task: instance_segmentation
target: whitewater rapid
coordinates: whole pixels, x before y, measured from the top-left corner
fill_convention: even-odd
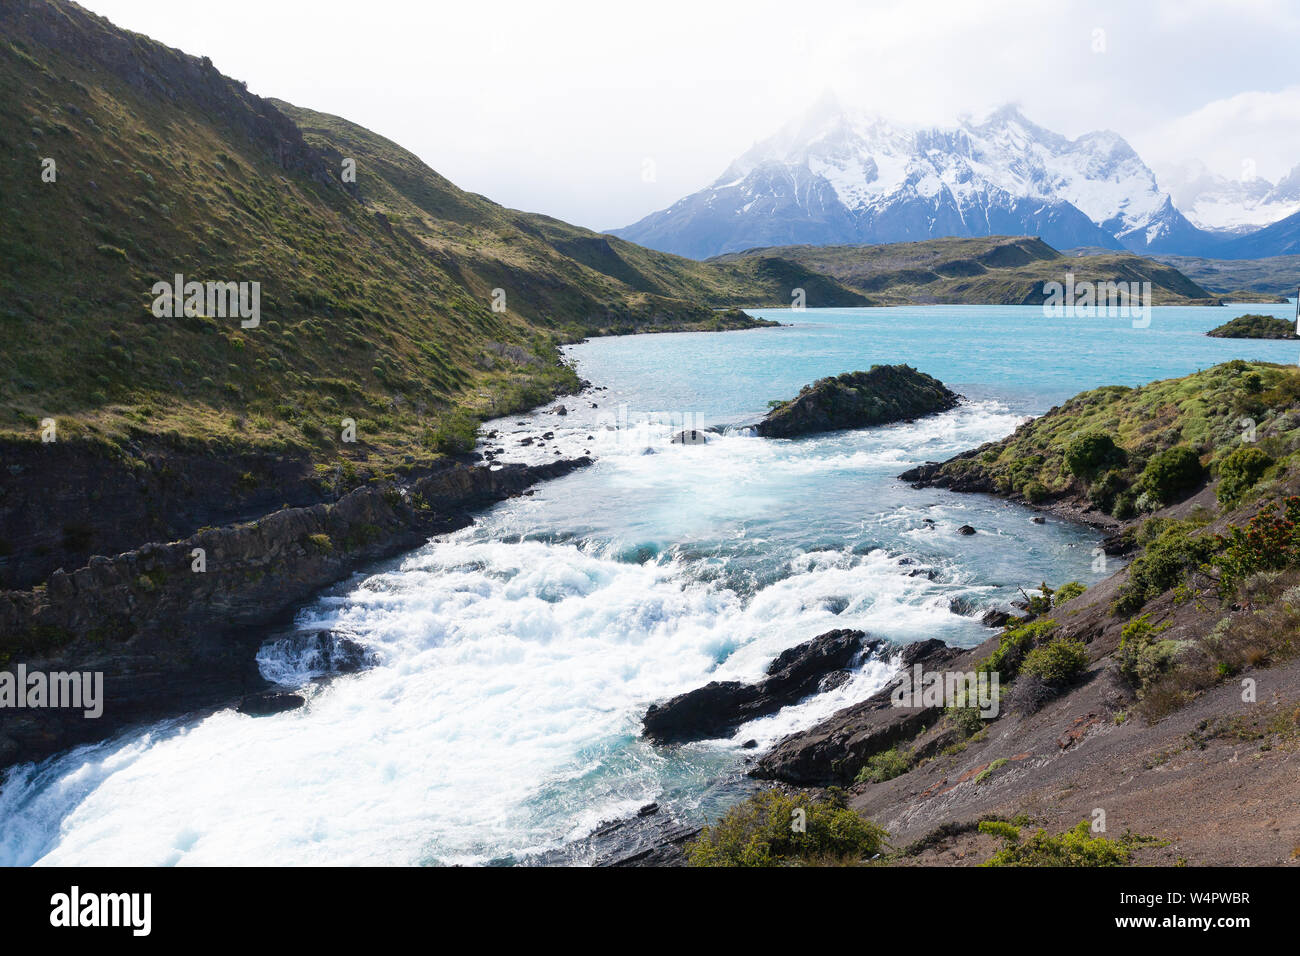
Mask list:
[[[0,792],[0,864],[476,864],[526,861],[656,800],[681,819],[704,818],[727,802],[713,784],[741,772],[746,739],[764,747],[883,686],[890,664],[872,659],[839,688],[740,728],[731,739],[660,749],[639,740],[639,718],[650,703],[715,679],[755,680],[778,652],[833,628],[852,627],[901,642],[937,636],[969,646],[985,636],[976,616],[1013,582],[992,579],[959,551],[986,547],[1022,575],[1034,572],[1013,554],[1038,538],[1074,552],[1077,534],[1031,525],[1019,509],[994,526],[987,504],[902,490],[892,476],[909,465],[1007,434],[1020,419],[998,403],[985,401],[913,423],[798,442],[764,441],[734,429],[697,446],[670,444],[679,420],[607,429],[598,409],[490,423],[506,461],[591,451],[598,464],[491,509],[475,524],[336,588],[299,614],[297,630],[343,633],[372,652],[374,667],[321,682],[304,662],[268,645],[259,660],[264,675],[309,696],[302,710],[257,719],[226,710],[198,719],[180,719],[14,770]],[[953,529],[977,521],[982,541],[963,541]],[[878,492],[862,475],[890,476]],[[540,448],[519,436],[553,434]]]

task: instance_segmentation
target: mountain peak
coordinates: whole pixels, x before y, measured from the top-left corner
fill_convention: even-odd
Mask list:
[[[912,127],[865,110],[847,109],[828,91],[803,113],[738,158],[711,186],[674,204],[670,224],[656,213],[614,234],[671,252],[703,257],[757,246],[806,243],[872,243],[997,234],[1038,235],[1060,249],[1083,245],[1165,252],[1175,239],[1182,248],[1214,242],[1185,219],[1159,187],[1154,175],[1123,137],[1112,131],[1097,131],[1072,139],[1031,122],[1016,103],[1005,103],[977,122],[966,118],[954,127]]]

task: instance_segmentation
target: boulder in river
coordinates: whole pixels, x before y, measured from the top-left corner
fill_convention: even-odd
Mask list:
[[[767,677],[754,685],[734,681],[714,682],[650,707],[643,719],[644,736],[656,742],[668,743],[725,737],[746,721],[773,713],[818,691],[820,683],[830,673],[845,669],[864,649],[873,650],[881,643],[878,639],[863,643],[866,636],[862,631],[837,629],[782,652],[767,668]]]
[[[849,785],[871,757],[915,736],[924,727],[933,726],[943,713],[943,707],[906,708],[893,706],[892,695],[900,678],[895,679],[865,700],[838,711],[812,727],[787,736],[760,759],[749,775],[762,779],[772,779],[803,786]],[[897,657],[902,672],[919,663],[928,671],[940,670],[961,652],[936,638],[905,645]]]
[[[867,371],[857,371],[821,379],[803,388],[795,398],[777,405],[754,428],[761,437],[792,437],[813,433],[860,428],[909,420],[957,407],[960,397],[938,380],[907,365],[876,365]]]
[[[705,432],[699,430],[691,429],[682,431],[673,436],[670,443],[672,444],[691,445],[706,444],[709,440]]]
[[[981,618],[981,624],[986,627],[993,628],[1003,628],[1011,619],[1011,615],[1008,613],[999,609],[989,609]]]

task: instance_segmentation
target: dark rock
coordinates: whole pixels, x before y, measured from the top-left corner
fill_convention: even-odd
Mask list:
[[[818,693],[824,693],[837,688],[841,686],[850,680],[852,676],[852,672],[845,670],[838,670],[825,675],[820,681],[818,685]]]
[[[936,379],[905,365],[875,365],[868,371],[853,372],[819,380],[801,390],[795,398],[776,407],[754,429],[761,437],[793,437],[798,435],[881,425],[936,413],[956,407],[960,398]]]
[[[980,448],[964,451],[945,463],[927,462],[908,470],[897,476],[902,480],[909,482],[913,488],[920,489],[934,487],[940,487],[962,492],[997,493],[991,478],[984,467],[975,459]]]
[[[702,431],[692,429],[681,431],[672,437],[670,444],[693,445],[706,444],[709,440],[706,434]]]
[[[1011,615],[1006,612],[996,609],[990,609],[981,618],[981,624],[990,628],[1003,628],[1011,619]]]
[[[566,416],[568,413],[567,408],[563,405],[558,405],[553,411],[554,414],[561,416]]]
[[[742,749],[755,749],[759,746],[757,740],[753,739],[750,739],[745,741],[742,745]]]
[[[781,653],[767,668],[768,677],[755,685],[732,681],[714,682],[650,707],[643,720],[644,735],[655,742],[668,743],[725,737],[745,722],[772,713],[815,692],[826,673],[844,669],[863,649],[864,632],[844,629],[829,632]],[[873,649],[881,642],[871,641],[868,646]]]
[[[1121,556],[1126,555],[1133,551],[1137,545],[1135,537],[1132,533],[1128,531],[1110,535],[1100,543],[1100,547],[1104,554],[1111,556]]]
[[[1042,516],[1035,516],[1031,518],[1031,522],[1037,524],[1045,524],[1046,519]]]
[[[872,756],[916,735],[922,728],[932,726],[942,714],[942,708],[901,708],[892,706],[891,695],[896,684],[896,679],[865,701],[840,710],[810,729],[787,736],[759,760],[750,775],[758,778],[779,780],[802,786],[848,785]],[[938,669],[962,652],[935,639],[905,645],[900,652],[900,664],[904,669],[920,662],[927,670]]]
[[[238,712],[244,714],[252,716],[268,716],[300,708],[305,704],[305,698],[297,694],[277,692],[267,692],[243,697],[237,708]]]
[[[949,600],[949,610],[953,613],[962,616],[969,616],[975,611],[976,605],[968,598],[963,596],[959,596]]]
[[[952,650],[940,639],[928,639],[923,641],[914,642],[903,646],[900,653],[900,659],[903,666],[911,666],[916,663],[942,657]]]
[[[653,802],[643,806],[637,811],[637,817],[646,817],[658,813],[660,809],[658,802]]]
[[[976,529],[969,525],[962,525],[957,529],[957,533],[968,536],[976,534]]]

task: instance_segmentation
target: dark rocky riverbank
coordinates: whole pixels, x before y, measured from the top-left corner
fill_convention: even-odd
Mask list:
[[[560,477],[591,462],[581,457],[533,467],[515,464],[495,467],[451,460],[409,483],[381,481],[353,490],[335,501],[278,510],[251,521],[202,530],[181,540],[149,544],[112,556],[93,556],[85,566],[70,572],[56,570],[43,585],[0,593],[0,649],[6,667],[24,663],[29,670],[104,673],[103,717],[87,720],[79,710],[0,710],[0,766],[36,759],[79,743],[103,739],[126,726],[244,698],[266,689],[252,657],[272,626],[288,623],[293,611],[317,592],[361,568],[420,545],[432,535],[465,526],[474,510],[523,492],[537,482]]]

